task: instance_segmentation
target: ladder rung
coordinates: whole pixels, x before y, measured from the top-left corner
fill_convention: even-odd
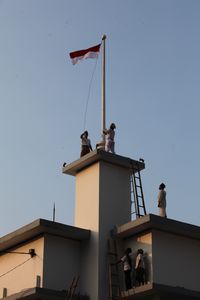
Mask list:
[[[116,273],[112,273],[110,274],[114,277],[118,277],[118,274]]]
[[[108,252],[109,255],[118,255],[114,252]]]
[[[110,286],[112,286],[112,288],[119,288],[119,283],[114,283]]]

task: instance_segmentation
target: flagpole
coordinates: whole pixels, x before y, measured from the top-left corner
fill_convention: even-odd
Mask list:
[[[103,35],[102,40],[102,73],[102,118],[101,125],[102,141],[105,146],[105,136],[104,131],[106,128],[106,107],[105,90],[105,45],[106,35]]]

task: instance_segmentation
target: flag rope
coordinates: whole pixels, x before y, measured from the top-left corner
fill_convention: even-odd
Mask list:
[[[84,117],[83,130],[87,129],[86,128],[86,119],[88,106],[91,90],[91,88],[94,76],[96,69],[98,58],[97,56],[96,60],[93,70],[89,85],[87,98],[86,100],[86,104],[85,108]]]

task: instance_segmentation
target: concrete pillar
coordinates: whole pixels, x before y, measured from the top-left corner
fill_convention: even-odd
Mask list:
[[[91,238],[89,242],[85,244],[82,250],[81,287],[81,294],[87,293],[94,300],[103,300],[107,299],[108,286],[107,265],[107,241],[114,226],[123,224],[131,220],[131,196],[130,177],[131,165],[135,162],[128,158],[108,153],[104,151],[96,150],[73,163],[63,168],[63,173],[76,176],[76,192],[75,215],[75,226],[91,230]],[[140,162],[140,168],[144,169],[144,164]]]

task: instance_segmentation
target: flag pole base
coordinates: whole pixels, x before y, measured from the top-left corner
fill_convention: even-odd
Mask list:
[[[105,141],[102,140],[96,144],[96,149],[104,150],[105,152]]]

